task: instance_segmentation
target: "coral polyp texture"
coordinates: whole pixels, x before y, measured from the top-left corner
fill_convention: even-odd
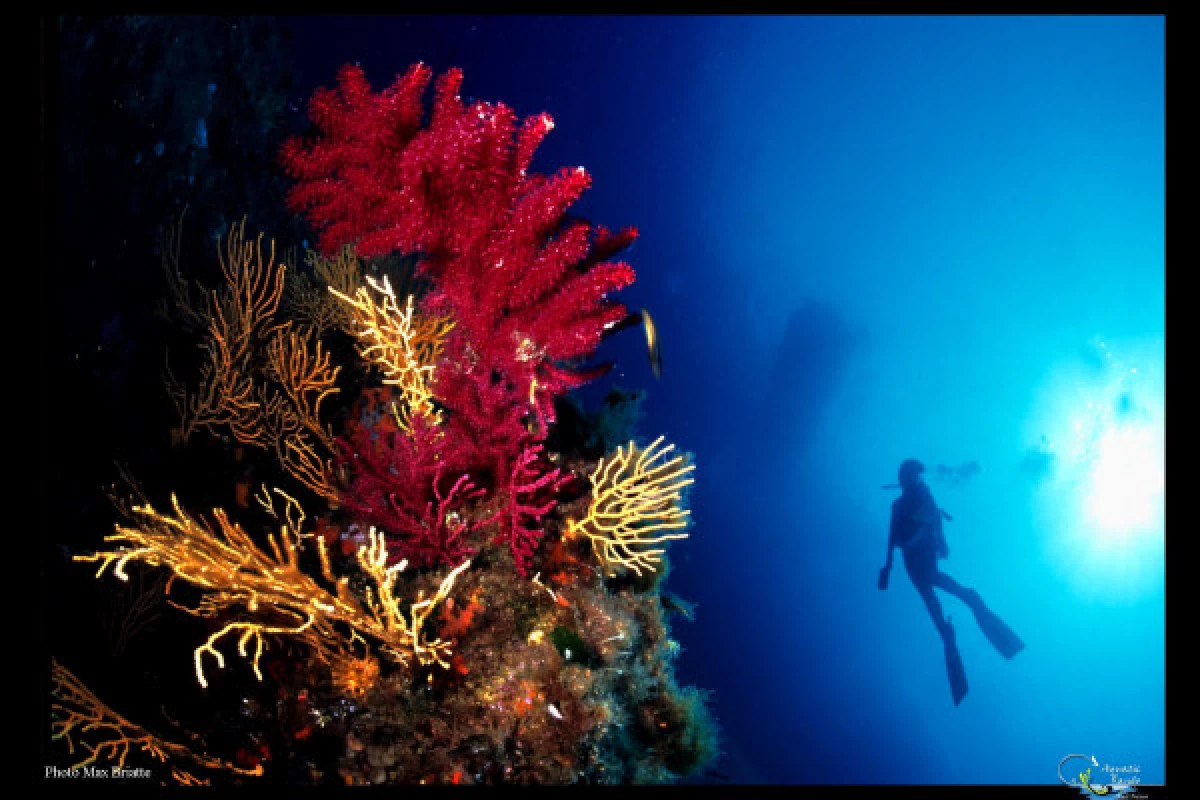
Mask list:
[[[310,101],[311,134],[288,141],[280,157],[295,182],[288,204],[320,232],[318,250],[277,257],[273,240],[234,224],[217,245],[222,287],[196,292],[183,276],[180,226],[169,226],[161,244],[173,318],[199,338],[190,372],[168,371],[167,389],[180,420],[171,437],[176,448],[230,448],[228,502],[203,513],[184,503],[190,488],[169,486],[170,510],[159,511],[144,497],[117,504],[128,519],[80,561],[98,564],[96,576],[128,580],[128,569],[166,573],[166,604],[208,624],[190,655],[198,692],[226,680],[264,687],[274,704],[244,702],[243,714],[280,728],[270,748],[258,737],[225,758],[160,738],[112,711],[62,669],[59,737],[102,726],[109,738],[89,750],[89,761],[130,758],[135,745],[170,768],[176,782],[515,783],[669,782],[697,773],[716,758],[715,726],[700,690],[677,686],[672,669],[681,646],[671,636],[666,613],[689,606],[661,595],[669,542],[687,537],[692,460],[659,437],[645,448],[629,440],[628,417],[577,414],[569,435],[556,435],[556,409],[574,407],[567,393],[607,370],[586,362],[627,310],[609,296],[635,280],[631,266],[611,259],[635,237],[568,218],[567,211],[591,182],[582,167],[543,176],[532,169],[533,153],[553,125],[545,113],[521,121],[503,104],[461,102],[457,69],[438,78],[431,110],[422,101],[433,72],[420,63],[376,93],[358,67],[347,67]],[[595,442],[612,441],[629,441],[596,461]]]

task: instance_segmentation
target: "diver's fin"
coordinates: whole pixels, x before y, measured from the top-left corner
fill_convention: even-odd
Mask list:
[[[1024,648],[1024,643],[1016,633],[983,603],[977,592],[973,594],[970,598],[969,604],[973,611],[977,622],[982,632],[1000,654],[1007,659],[1011,659]]]
[[[952,694],[954,705],[958,706],[969,690],[965,671],[959,651],[956,644],[956,638],[949,618],[947,618],[942,632],[944,644],[946,668]]]

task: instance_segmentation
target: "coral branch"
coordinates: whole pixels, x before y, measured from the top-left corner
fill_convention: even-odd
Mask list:
[[[541,523],[544,517],[557,505],[557,492],[572,479],[572,475],[561,476],[558,468],[544,472],[539,469],[538,461],[544,447],[540,444],[525,447],[514,465],[508,486],[508,524],[496,541],[508,544],[512,552],[517,571],[523,577],[527,576],[529,567],[538,545],[545,533]]]
[[[210,756],[196,753],[183,745],[162,739],[125,718],[99,700],[94,693],[66,668],[53,661],[52,666],[53,696],[56,702],[52,703],[52,739],[66,741],[68,752],[74,755],[78,736],[81,740],[78,744],[88,753],[87,757],[73,765],[73,769],[90,765],[101,759],[115,762],[118,768],[123,768],[130,752],[143,752],[163,763],[170,759],[184,759],[210,770],[226,770],[245,775],[262,775],[261,765],[249,770]],[[83,741],[84,737],[91,738],[93,742]]]
[[[455,325],[448,317],[425,319],[414,316],[414,296],[408,294],[403,311],[388,279],[377,280],[371,276],[366,276],[368,287],[360,287],[353,297],[330,285],[330,292],[346,304],[352,331],[360,342],[360,353],[364,360],[382,369],[385,384],[397,386],[403,394],[409,410],[436,422],[441,422],[440,412],[435,408],[433,390],[436,363],[443,353],[445,337]],[[380,297],[373,297],[370,290]]]
[[[687,527],[689,511],[682,508],[682,490],[695,481],[687,474],[695,469],[682,454],[667,461],[662,460],[674,449],[674,444],[657,450],[665,437],[660,437],[642,451],[631,441],[626,448],[620,446],[611,457],[602,458],[591,474],[592,498],[585,518],[568,522],[568,535],[583,534],[591,540],[594,552],[607,574],[614,575],[621,569],[628,569],[641,576],[643,569],[653,572],[658,569],[665,548],[656,546],[673,539],[687,538],[687,533],[672,533]]]
[[[190,332],[202,331],[207,327],[211,312],[209,307],[210,293],[201,287],[199,300],[192,300],[189,282],[184,278],[181,265],[182,257],[183,222],[187,210],[186,206],[166,227],[160,228],[158,242],[161,262],[167,286],[169,301],[164,299],[158,310],[161,316],[168,321],[177,323]],[[170,311],[172,305],[176,309],[173,316]]]
[[[294,500],[275,489],[289,503],[284,513],[276,512],[266,487],[261,503],[282,522],[280,532],[268,537],[270,554],[257,547],[246,532],[220,509],[213,510],[217,532],[186,513],[172,495],[173,515],[164,515],[147,505],[133,508],[141,521],[137,527],[118,526],[106,539],[115,549],[74,557],[79,561],[100,562],[97,578],[109,567],[120,580],[128,580],[124,568],[131,560],[168,568],[174,576],[205,592],[196,608],[178,607],[197,616],[212,617],[232,611],[238,617],[214,633],[195,652],[195,672],[202,687],[207,685],[203,667],[205,653],[213,657],[220,669],[225,661],[216,644],[236,633],[239,655],[250,659],[255,675],[261,679],[258,663],[270,634],[298,638],[327,660],[346,647],[347,638],[373,638],[392,659],[407,665],[414,656],[419,664],[446,663],[450,646],[439,639],[423,642],[420,628],[432,605],[447,595],[456,576],[470,564],[468,560],[451,572],[432,601],[419,600],[410,607],[410,620],[406,620],[392,591],[403,563],[385,569],[387,553],[382,536],[371,530],[370,545],[358,549],[358,564],[378,585],[363,605],[349,590],[347,577],[337,580],[335,594],[324,588],[299,568],[298,557],[301,538],[314,538],[318,550],[325,548],[324,539],[300,532],[304,518]],[[350,630],[348,635],[338,631],[339,624]]]
[[[320,405],[325,398],[338,391],[335,384],[340,367],[331,367],[329,354],[318,340],[310,353],[307,337],[287,324],[268,343],[266,371],[282,388],[306,429],[321,437],[324,443],[331,443],[333,437],[319,421]]]
[[[311,266],[314,276],[321,285],[328,289],[347,295],[353,294],[363,284],[363,271],[361,262],[351,246],[346,245],[333,257],[322,257],[317,251],[309,250],[306,254],[306,263]]]
[[[466,471],[460,470],[462,445],[449,438],[453,435],[434,427],[426,417],[401,418],[404,429],[381,434],[375,440],[366,429],[359,429],[351,440],[338,440],[342,450],[339,462],[352,468],[352,481],[344,496],[344,506],[369,525],[388,535],[396,554],[420,567],[456,563],[474,554],[476,548],[468,540],[470,534],[491,523],[495,518],[468,520],[468,505],[483,496],[484,490],[474,485]]]
[[[259,233],[254,242],[247,241],[244,234],[245,218],[236,226],[232,226],[225,240],[225,249],[218,248],[218,259],[228,287],[222,298],[224,309],[229,318],[231,349],[235,352],[250,352],[253,338],[271,333],[271,321],[278,307],[284,288],[285,263],[275,264],[275,241],[268,240],[269,254],[264,257],[263,246],[263,232]]]
[[[274,240],[269,242],[269,254],[264,258],[261,232],[253,243],[244,239],[244,221],[232,227],[224,240],[224,249],[218,244],[218,257],[226,283],[221,292],[211,291],[210,300],[201,312],[188,305],[186,295],[178,285],[171,288],[176,304],[185,315],[208,315],[208,338],[200,345],[206,357],[198,387],[189,393],[169,372],[168,388],[182,419],[177,436],[184,442],[198,429],[232,426],[237,430],[254,430],[258,421],[257,404],[253,401],[252,362],[256,342],[275,331],[270,319],[277,309],[284,285],[284,264],[274,264]]]
[[[281,463],[291,474],[316,493],[328,500],[336,502],[339,495],[334,487],[331,459],[320,457],[317,448],[331,454],[335,446],[332,432],[320,421],[320,406],[324,399],[339,391],[335,384],[340,367],[331,367],[329,353],[323,350],[319,339],[311,352],[307,336],[293,329],[290,323],[278,331],[268,344],[266,373],[277,382],[289,402],[270,404],[271,412],[260,431],[273,431],[268,437],[275,448]]]
[[[244,238],[244,222],[231,228],[218,252],[225,283],[201,312],[188,307],[192,314],[208,314],[208,332],[200,347],[206,356],[197,387],[190,391],[169,373],[168,388],[182,419],[175,436],[184,443],[200,427],[215,433],[227,429],[239,443],[274,451],[282,466],[298,481],[324,499],[336,504],[339,497],[332,470],[333,434],[320,419],[322,401],[338,391],[336,380],[341,367],[334,367],[319,338],[324,323],[311,312],[309,328],[274,320],[285,285],[285,264],[275,264],[273,240],[265,254],[262,233],[252,242]],[[175,288],[176,304],[187,299]]]
[[[208,339],[200,345],[205,357],[198,386],[189,393],[167,368],[167,387],[181,420],[175,437],[185,443],[197,429],[237,425],[246,418],[255,419],[255,407],[252,397],[253,385],[244,353],[234,353],[229,346],[228,326],[221,310],[216,307],[209,321]]]
[[[330,331],[337,329],[352,333],[352,320],[347,308],[330,290],[346,295],[353,295],[363,284],[363,266],[351,247],[346,246],[335,256],[327,258],[312,250],[307,251],[305,261],[313,271],[311,277],[293,270],[288,277],[288,309],[316,332],[317,339]]]
[[[211,781],[207,779],[202,779],[184,770],[176,768],[172,768],[172,776],[181,786],[206,786],[211,785]]]

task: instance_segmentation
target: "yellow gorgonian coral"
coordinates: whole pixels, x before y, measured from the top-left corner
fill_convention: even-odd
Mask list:
[[[387,277],[377,279],[369,275],[364,277],[368,286],[359,288],[352,297],[330,285],[330,292],[347,304],[352,321],[352,331],[359,341],[361,357],[383,370],[385,384],[399,387],[411,412],[420,414],[435,422],[440,422],[440,415],[434,405],[433,383],[436,360],[442,355],[445,337],[454,326],[453,321],[443,318],[424,320],[415,314],[414,295],[407,295],[403,310]]]
[[[648,448],[640,449],[632,441],[601,460],[591,474],[592,498],[587,513],[582,519],[568,521],[568,535],[584,535],[590,539],[595,553],[607,575],[615,575],[620,569],[629,569],[640,576],[643,570],[658,571],[666,541],[688,537],[681,531],[688,526],[690,512],[682,507],[682,491],[695,480],[688,475],[695,468],[683,454],[666,460],[675,445],[659,448],[665,437],[660,436]]]
[[[280,533],[268,537],[269,553],[258,547],[247,533],[220,509],[214,510],[217,530],[186,513],[172,495],[173,514],[162,514],[147,504],[132,508],[138,523],[135,527],[120,526],[104,540],[116,548],[74,558],[78,561],[100,561],[97,578],[111,565],[117,578],[127,580],[124,568],[130,561],[169,568],[173,580],[183,580],[204,592],[195,608],[171,604],[196,616],[217,617],[233,612],[234,618],[209,637],[194,653],[196,677],[202,686],[208,686],[203,667],[206,654],[223,668],[225,658],[216,646],[220,640],[236,634],[239,655],[250,659],[255,675],[261,680],[259,661],[268,635],[288,636],[309,645],[318,658],[331,664],[371,639],[392,662],[449,665],[450,644],[440,639],[426,640],[421,630],[432,609],[447,597],[458,575],[469,566],[469,560],[448,573],[432,597],[419,596],[406,617],[394,592],[397,577],[407,564],[403,561],[389,567],[384,537],[371,528],[368,543],[357,550],[358,565],[375,585],[361,602],[349,589],[348,577],[334,578],[323,538],[300,532],[305,518],[296,500],[276,489],[287,505],[278,512],[266,490],[259,501],[281,524]],[[324,579],[335,586],[331,592],[299,567],[299,548],[304,538],[315,540]]]

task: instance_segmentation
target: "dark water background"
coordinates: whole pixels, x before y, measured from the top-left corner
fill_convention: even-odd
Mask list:
[[[464,97],[506,102],[522,116],[548,110],[557,124],[534,163],[539,170],[585,164],[595,183],[574,211],[607,226],[637,225],[643,235],[627,255],[639,278],[623,300],[654,315],[663,343],[664,376],[653,380],[638,332],[624,333],[601,348],[619,369],[584,394],[594,404],[611,385],[647,389],[642,434],[667,437],[697,457],[693,537],[673,546],[669,588],[699,606],[695,622],[677,624],[680,681],[712,689],[726,754],[717,768],[735,782],[1050,783],[1064,754],[1092,753],[1103,763],[1140,765],[1144,782],[1164,781],[1164,532],[1161,473],[1164,432],[1164,20],[1156,17],[475,17],[293,18],[208,26],[210,40],[164,40],[162,26],[125,27],[127,73],[84,71],[105,41],[68,24],[60,33],[58,269],[46,277],[50,316],[45,362],[62,384],[45,403],[58,420],[85,411],[90,420],[56,426],[48,436],[48,491],[69,513],[45,558],[50,579],[84,584],[88,571],[62,562],[57,544],[86,550],[112,522],[98,487],[113,479],[112,459],[155,465],[170,419],[151,307],[163,290],[151,239],[128,220],[155,224],[190,196],[196,238],[243,213],[284,241],[304,234],[283,212],[274,151],[282,134],[300,128],[306,98],[344,63],[359,62],[378,89],[415,61],[465,70]],[[886,594],[877,590],[895,467],[910,455],[927,463],[932,492],[950,513],[948,571],[980,592],[1022,635],[1028,648],[1010,663],[995,654],[961,605],[948,598],[972,689],[960,708],[950,702],[938,636],[901,569]],[[63,636],[92,589],[71,588],[47,598],[47,649],[86,662],[86,634]],[[132,134],[111,124],[118,85],[159,90],[174,111]],[[179,174],[149,173],[160,140],[172,148]],[[173,92],[138,75],[137,52],[144,56]],[[166,678],[141,676],[150,697]]]

